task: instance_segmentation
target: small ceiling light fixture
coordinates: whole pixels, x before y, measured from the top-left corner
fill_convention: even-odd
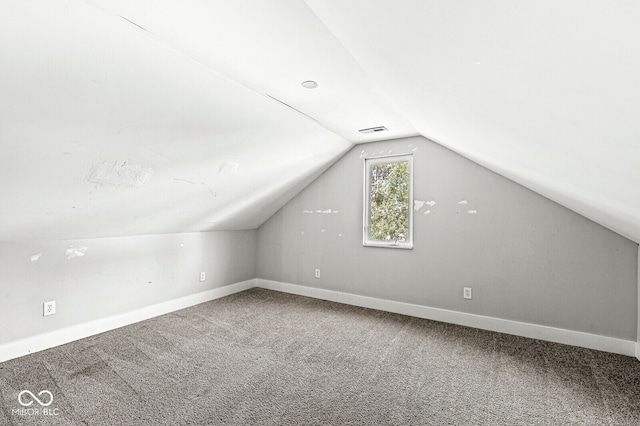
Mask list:
[[[301,83],[304,88],[310,89],[314,89],[318,87],[318,83],[316,81],[308,80]]]

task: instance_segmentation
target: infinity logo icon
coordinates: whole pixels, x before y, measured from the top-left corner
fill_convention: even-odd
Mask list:
[[[47,390],[43,390],[38,393],[38,396],[41,396],[46,393],[49,397],[49,401],[45,403],[45,402],[41,401],[38,397],[28,390],[23,390],[18,396],[18,400],[21,405],[26,407],[31,405],[35,401],[39,403],[40,405],[45,407],[50,405],[53,401],[53,397],[52,393]],[[25,403],[22,398],[24,394],[28,394],[32,400]]]

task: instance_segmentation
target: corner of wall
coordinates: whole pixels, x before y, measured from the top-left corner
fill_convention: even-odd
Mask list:
[[[638,275],[637,284],[637,330],[636,349],[635,354],[636,352],[636,358],[640,359],[640,245],[638,248],[638,254],[637,277]]]
[[[253,230],[133,236],[77,240],[45,241],[22,243],[0,243],[0,298],[3,302],[0,314],[0,361],[34,352],[188,306],[252,287],[256,272],[257,231]],[[43,318],[42,311],[43,302],[56,300],[59,314]],[[207,279],[200,279],[202,271]],[[112,303],[115,297],[119,303]]]
[[[382,299],[320,288],[262,279],[258,278],[255,282],[256,287],[357,306],[442,322],[454,324],[542,340],[629,356],[638,355],[639,344],[634,345],[634,341],[575,331],[571,330],[480,315]]]
[[[0,363],[16,358],[58,346],[101,333],[132,324],[202,303],[210,301],[253,288],[257,285],[255,278],[245,281],[234,283],[217,288],[144,307],[131,311],[83,323],[18,340],[0,344]]]
[[[461,315],[466,313],[492,318],[503,318],[511,324],[532,324],[540,326],[536,330],[573,330],[600,341],[614,339],[628,356],[640,356],[640,282],[637,246],[630,240],[425,138],[417,137],[362,144],[353,149],[258,228],[258,252],[256,278],[398,302],[445,309]],[[410,153],[414,156],[414,201],[421,200],[414,204],[414,249],[403,252],[364,248],[361,242],[363,157],[386,154]],[[467,302],[461,297],[462,283],[474,284],[474,302]],[[403,261],[402,279],[398,279],[392,266]],[[322,268],[322,280],[313,278],[314,268]]]

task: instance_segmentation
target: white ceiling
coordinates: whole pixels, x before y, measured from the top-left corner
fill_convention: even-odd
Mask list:
[[[434,1],[416,0],[372,1],[307,0],[308,4],[364,69],[395,103],[419,133],[636,241],[640,241],[640,14],[640,1],[614,1],[554,0],[525,2],[508,0],[464,1]]]
[[[422,134],[636,241],[640,241],[640,131],[634,120],[640,114],[640,4],[632,2],[393,1],[277,0],[232,1],[14,0],[4,2],[0,23],[0,188],[2,199],[0,240],[58,239],[255,228],[355,143]],[[382,125],[390,130],[384,134],[360,135],[357,130]],[[311,79],[320,83],[318,89],[304,89],[300,82]]]

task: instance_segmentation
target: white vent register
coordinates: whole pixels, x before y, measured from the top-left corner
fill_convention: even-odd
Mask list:
[[[377,127],[368,128],[364,129],[360,129],[359,132],[362,134],[368,134],[386,131],[389,130],[385,127],[383,126],[379,126]]]

